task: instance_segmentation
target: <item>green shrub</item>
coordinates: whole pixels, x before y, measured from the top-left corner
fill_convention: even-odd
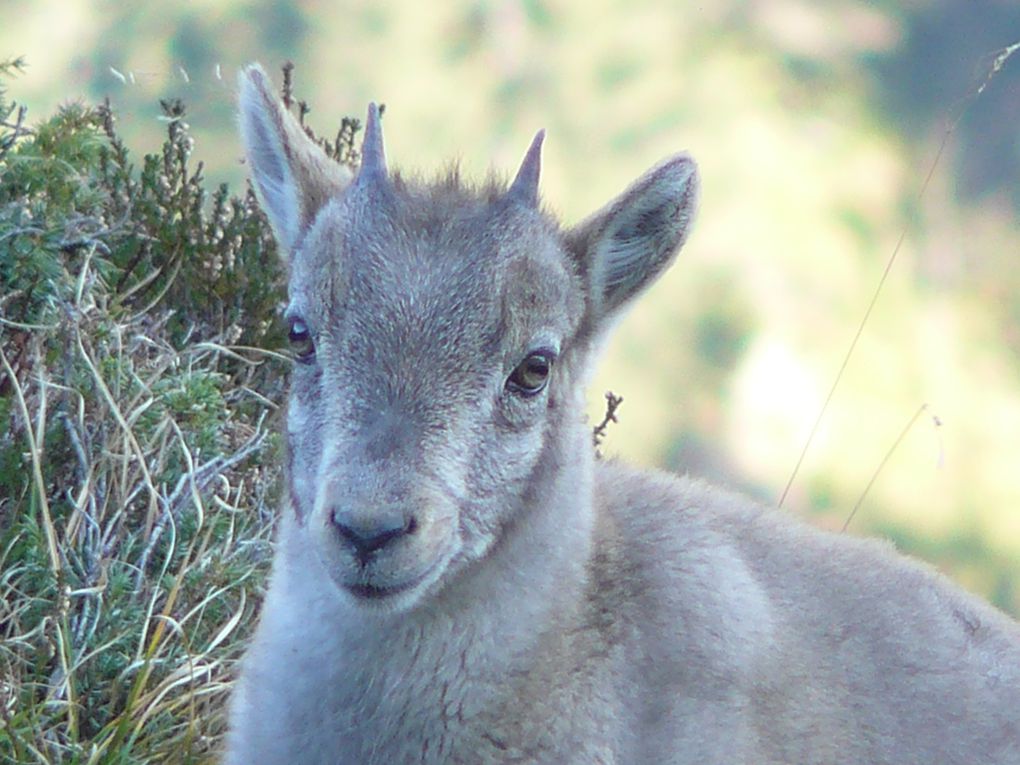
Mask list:
[[[269,541],[278,491],[278,451],[272,425],[288,362],[277,316],[282,297],[282,276],[269,227],[250,190],[236,197],[223,185],[210,194],[204,189],[201,164],[191,165],[192,142],[180,101],[162,103],[168,134],[162,150],[134,166],[108,106],[71,105],[30,131],[4,87],[21,63],[0,63],[0,589],[0,761],[63,763],[203,762],[213,758],[224,727],[224,708],[233,668],[249,631],[269,560]],[[329,151],[346,162],[354,161],[355,121],[346,121]]]

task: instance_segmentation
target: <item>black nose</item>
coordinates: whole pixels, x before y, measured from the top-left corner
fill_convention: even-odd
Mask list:
[[[405,517],[401,515],[375,515],[366,519],[352,519],[338,510],[334,510],[331,516],[333,524],[343,541],[349,546],[361,563],[365,563],[375,552],[388,546],[403,537],[414,533],[417,527],[417,523],[414,517]]]

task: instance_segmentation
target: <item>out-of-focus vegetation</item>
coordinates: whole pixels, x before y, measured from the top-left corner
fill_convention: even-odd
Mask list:
[[[223,729],[225,701],[234,662],[243,648],[266,570],[279,470],[271,417],[283,395],[286,363],[270,349],[282,345],[275,316],[282,279],[268,226],[251,193],[232,196],[225,186],[207,193],[180,102],[163,103],[166,135],[161,151],[134,164],[107,106],[71,105],[29,128],[24,112],[6,98],[7,79],[21,67],[15,60],[0,66],[0,426],[0,762],[96,763],[194,762],[209,758]]]
[[[279,275],[264,223],[244,189],[233,115],[235,70],[255,58],[271,69],[292,58],[316,128],[328,135],[372,98],[387,103],[387,149],[394,163],[429,173],[457,156],[466,175],[513,169],[536,127],[548,128],[543,183],[547,203],[568,222],[579,220],[664,155],[686,147],[698,158],[704,179],[703,213],[678,265],[622,323],[592,389],[592,416],[599,420],[607,387],[626,397],[601,451],[708,476],[777,502],[900,235],[905,240],[785,505],[838,529],[921,404],[927,407],[889,457],[854,518],[850,531],[887,535],[1008,610],[1020,615],[1020,113],[1020,55],[995,61],[1020,35],[1020,7],[1015,2],[732,0],[701,4],[654,0],[463,0],[299,5],[281,0],[215,0],[177,5],[56,0],[9,0],[0,10],[0,59],[25,54],[28,65],[0,102],[0,423],[0,758],[31,762],[189,762],[207,757],[222,729],[222,703],[266,566],[276,460],[268,417],[282,399],[285,365],[274,360]],[[945,151],[926,188],[927,174],[950,127]],[[135,164],[134,157],[163,143],[163,150]],[[11,99],[31,107],[23,123]]]

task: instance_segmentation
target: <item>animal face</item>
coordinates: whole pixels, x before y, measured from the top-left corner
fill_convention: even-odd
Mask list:
[[[404,599],[440,580],[444,572],[484,555],[521,501],[563,400],[571,395],[567,358],[584,309],[578,276],[571,270],[557,227],[534,209],[495,193],[477,194],[451,182],[439,189],[392,183],[383,193],[354,186],[323,209],[291,258],[290,301],[285,315],[296,355],[288,422],[293,507],[308,527],[328,571],[343,590],[369,605]]]
[[[405,180],[386,169],[377,109],[370,107],[358,176],[354,179],[324,156],[270,93],[266,75],[255,66],[242,75],[242,128],[256,186],[289,265],[289,303],[285,314],[295,358],[287,428],[290,504],[338,591],[361,608],[391,610],[410,607],[489,553],[508,527],[542,500],[542,487],[571,461],[592,459],[582,415],[582,380],[593,341],[614,314],[668,265],[685,238],[696,196],[694,164],[682,154],[654,169],[602,211],[572,230],[564,230],[539,208],[538,187],[542,132],[537,135],[513,183],[470,188],[453,174],[430,184]]]

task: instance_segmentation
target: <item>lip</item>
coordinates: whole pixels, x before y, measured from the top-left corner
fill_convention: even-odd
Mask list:
[[[410,579],[391,586],[380,586],[368,583],[344,584],[345,589],[359,599],[380,601],[406,592],[415,588],[428,578],[439,565],[438,561],[430,566],[421,574]]]
[[[372,584],[361,584],[345,585],[346,589],[352,594],[360,599],[369,600],[381,600],[405,592],[420,583],[421,579],[416,577],[416,579],[393,586],[380,587]]]

